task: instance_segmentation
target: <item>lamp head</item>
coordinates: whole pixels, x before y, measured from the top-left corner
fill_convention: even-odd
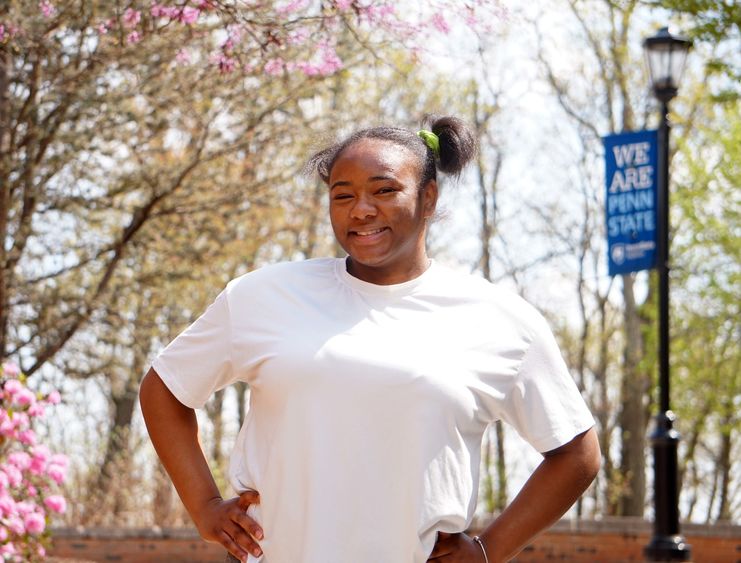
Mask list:
[[[672,34],[667,27],[663,27],[655,35],[644,40],[644,48],[647,57],[651,81],[655,95],[661,102],[667,102],[677,94],[687,55],[692,45],[689,39]]]

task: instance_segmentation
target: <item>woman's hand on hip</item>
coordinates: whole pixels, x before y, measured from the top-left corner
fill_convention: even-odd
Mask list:
[[[252,490],[247,490],[237,497],[227,500],[220,498],[215,498],[208,502],[198,515],[196,525],[201,536],[206,541],[221,544],[224,548],[241,561],[245,561],[249,554],[259,557],[262,553],[258,541],[263,539],[263,530],[256,521],[246,514],[247,508],[252,504],[259,504],[259,492]]]
[[[451,534],[442,532],[438,532],[437,540],[428,560],[431,563],[485,563],[484,555],[479,545],[470,537],[464,533],[455,533]]]

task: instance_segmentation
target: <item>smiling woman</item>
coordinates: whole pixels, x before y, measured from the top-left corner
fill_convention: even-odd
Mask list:
[[[432,131],[423,130],[416,134],[402,128],[380,127],[358,131],[347,139],[315,154],[309,161],[309,167],[316,170],[329,187],[330,215],[335,237],[349,256],[347,263],[348,272],[362,280],[382,285],[400,283],[419,276],[427,269],[429,262],[426,255],[425,236],[428,220],[434,213],[438,195],[437,168],[457,175],[476,152],[473,135],[460,120],[452,117],[437,118],[430,118]]]
[[[270,265],[231,281],[205,313],[161,352],[143,381],[140,394],[143,413],[153,444],[203,538],[223,545],[232,558],[264,563],[460,563],[505,561],[568,509],[596,475],[600,459],[592,418],[568,372],[544,319],[527,303],[480,278],[447,270],[427,257],[424,237],[438,197],[438,170],[457,175],[475,153],[472,134],[458,118],[432,119],[428,129],[418,133],[389,126],[363,130],[313,156],[307,165],[327,183],[331,223],[336,237],[349,256]],[[474,515],[478,489],[481,441],[489,423],[502,419],[510,424],[545,457],[513,502],[478,538],[465,535]],[[251,387],[249,411],[231,457],[230,480],[239,497],[223,500],[198,443],[195,411],[217,390],[236,381],[246,381]]]

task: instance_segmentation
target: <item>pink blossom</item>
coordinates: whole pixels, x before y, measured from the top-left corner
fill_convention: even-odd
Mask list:
[[[9,486],[16,487],[21,484],[22,480],[22,474],[20,470],[14,466],[9,464],[5,464],[2,468],[8,479]]]
[[[107,34],[110,28],[109,22],[105,22],[98,24],[97,29],[97,30],[100,35],[104,35]]]
[[[9,516],[16,513],[16,501],[7,493],[3,493],[5,494],[0,495],[0,515]]]
[[[5,376],[12,377],[16,377],[21,374],[18,365],[11,362],[7,362],[2,364],[2,371]],[[5,32],[12,36],[12,28],[9,26],[6,31],[4,24],[0,24],[0,28]]]
[[[186,49],[182,48],[178,50],[175,59],[179,64],[189,64],[191,60],[190,53]]]
[[[5,542],[8,538],[8,532],[5,526],[0,525],[0,542]]]
[[[235,46],[241,42],[244,31],[242,26],[236,25],[229,25],[227,32],[228,36],[222,47],[222,51],[231,51]]]
[[[9,484],[8,478],[4,471],[0,470],[0,494],[8,488]]]
[[[19,27],[11,23],[0,23],[0,43],[3,43],[12,39],[21,31]],[[17,377],[20,373],[17,365],[13,363],[4,363],[0,372],[9,377]]]
[[[295,30],[291,32],[288,38],[288,43],[292,45],[300,45],[305,43],[309,38],[310,34],[308,29],[302,27]]]
[[[61,401],[61,396],[59,392],[55,390],[56,391],[52,391],[46,398],[46,401],[50,404],[55,405],[60,403]]]
[[[43,560],[46,556],[46,551],[43,545],[39,545],[37,548],[37,553]]]
[[[44,415],[45,409],[43,403],[37,402],[29,407],[28,411],[29,416],[34,417],[40,417]]]
[[[370,22],[385,23],[394,15],[395,11],[394,7],[389,4],[383,4],[379,5],[371,3],[367,6],[360,8],[360,13],[364,15]]]
[[[343,64],[336,52],[333,48],[328,47],[323,52],[322,62],[319,67],[319,73],[324,76],[332,74],[336,72],[342,68]]]
[[[0,422],[0,432],[3,436],[12,437],[16,437],[15,425],[11,419],[7,419]]]
[[[219,67],[220,72],[223,74],[231,73],[235,69],[237,60],[228,56],[223,53],[216,53],[210,57],[211,62]]]
[[[43,503],[51,510],[58,513],[64,513],[66,510],[66,500],[63,496],[59,495],[52,495],[45,498]]]
[[[16,503],[16,510],[17,514],[21,516],[25,516],[34,512],[36,508],[36,504],[28,501],[21,501]]]
[[[132,8],[127,8],[123,16],[123,23],[124,27],[128,28],[132,28],[137,26],[141,19],[141,12]]]
[[[441,13],[437,12],[432,17],[430,21],[434,28],[438,31],[444,34],[448,34],[450,31],[450,27],[448,23],[444,17]]]
[[[60,466],[66,470],[69,466],[69,458],[64,454],[53,454],[50,458],[50,463],[55,464]]]
[[[131,31],[127,36],[127,41],[129,44],[133,44],[138,43],[141,39],[141,35],[136,31]]]
[[[279,58],[273,58],[265,63],[264,68],[265,73],[271,76],[278,76],[282,74],[284,69],[285,64],[283,60]]]
[[[13,396],[17,393],[23,390],[23,385],[19,381],[15,379],[11,379],[6,382],[3,388],[4,391],[11,396]]]
[[[24,524],[22,520],[15,515],[11,515],[6,519],[5,523],[8,529],[12,532],[19,535],[23,534],[26,532]]]
[[[26,444],[28,446],[32,446],[36,444],[36,432],[29,428],[18,433],[18,439],[22,444]]]
[[[45,520],[43,515],[36,512],[31,513],[26,515],[24,519],[25,527],[27,532],[33,535],[38,535],[42,533],[45,528]]]
[[[15,546],[11,541],[0,546],[0,554],[5,555],[14,556],[17,552]]]
[[[284,15],[304,9],[307,5],[308,1],[306,0],[290,0],[287,4],[277,9],[277,14]]]
[[[181,23],[189,25],[195,23],[200,15],[200,11],[198,8],[188,7],[183,7],[179,15],[178,19]]]
[[[10,453],[7,458],[9,463],[13,465],[20,470],[23,471],[29,468],[31,463],[31,456],[27,453],[23,451],[19,451]]]
[[[23,406],[27,406],[32,404],[36,402],[36,397],[34,393],[27,388],[23,388],[14,395],[13,401],[16,405]]]
[[[197,3],[197,8],[202,11],[206,11],[210,10],[214,8],[214,5],[211,0],[199,0],[198,5]]]
[[[341,11],[343,11],[351,7],[353,3],[354,0],[336,0],[335,3],[336,7]]]
[[[31,497],[35,497],[38,495],[38,491],[35,486],[32,485],[28,483],[25,483],[27,494]]]
[[[12,422],[16,429],[27,428],[29,425],[29,419],[28,415],[24,412],[15,412],[12,417]]]
[[[56,10],[55,6],[48,0],[42,0],[39,4],[39,9],[41,10],[42,14],[46,19],[51,18],[55,14]]]
[[[169,8],[157,3],[152,3],[150,9],[150,13],[153,18],[168,17]]]
[[[56,464],[50,464],[46,470],[47,475],[57,484],[61,484],[64,480],[66,476],[66,468]]]
[[[38,460],[39,462],[44,463],[50,458],[52,454],[48,447],[42,444],[38,444],[30,451],[34,461]]]

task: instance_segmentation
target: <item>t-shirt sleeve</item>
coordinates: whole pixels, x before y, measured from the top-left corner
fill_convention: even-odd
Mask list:
[[[502,414],[503,419],[514,427],[520,435],[541,453],[549,451],[567,443],[577,435],[594,426],[594,420],[571,375],[563,359],[554,337],[544,318],[538,314],[533,327],[533,338],[525,351],[523,358],[506,402],[508,406]]]
[[[226,290],[223,290],[204,313],[159,353],[151,365],[169,389],[181,403],[192,408],[201,408],[214,392],[232,383],[236,379],[232,359],[232,345],[229,308]]]

